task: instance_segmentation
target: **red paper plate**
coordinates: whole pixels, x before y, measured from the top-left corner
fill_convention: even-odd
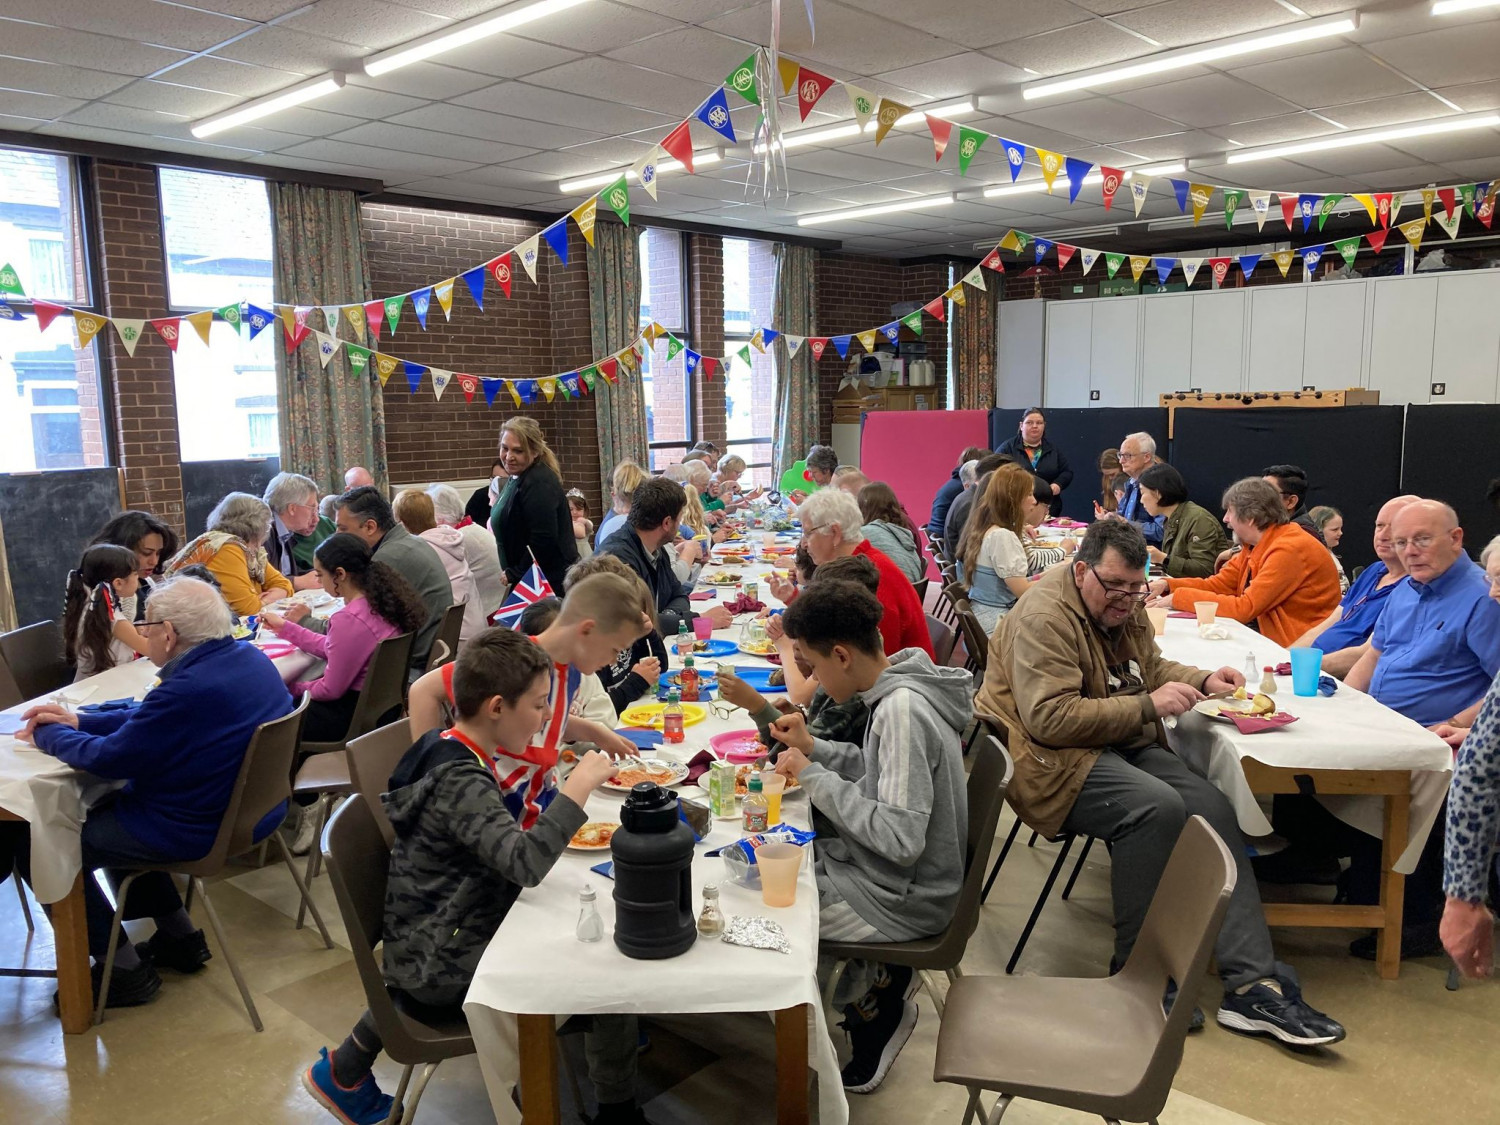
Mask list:
[[[758,731],[753,729],[720,733],[710,738],[710,747],[724,759],[735,763],[754,762],[766,752],[766,748],[758,742]]]

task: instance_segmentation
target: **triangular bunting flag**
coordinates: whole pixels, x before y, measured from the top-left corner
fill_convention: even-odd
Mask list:
[[[1000,251],[1000,247],[998,245],[990,251],[980,263],[981,267],[987,268],[997,272],[1004,272],[1004,266]]]
[[[359,304],[340,306],[345,320],[350,327],[356,339],[362,341],[365,337],[366,321],[364,307]]]
[[[1201,267],[1204,259],[1200,257],[1189,258],[1185,257],[1179,260],[1181,267],[1189,287],[1193,284],[1197,273]]]
[[[1296,194],[1278,194],[1278,202],[1282,212],[1285,224],[1289,230],[1293,229],[1298,203]]]
[[[910,107],[886,98],[881,98],[877,112],[877,125],[874,143],[878,146],[896,123],[912,111]]]
[[[876,98],[863,88],[846,82],[843,85],[850,102],[858,128],[862,133],[876,108]]]
[[[64,306],[41,300],[33,300],[33,311],[38,323],[38,330],[44,332],[50,325],[56,317],[66,311]]]
[[[512,277],[511,256],[509,251],[487,263],[487,270],[508,300],[511,295]]]
[[[986,290],[986,286],[982,271],[979,267],[975,267],[962,278],[962,283],[970,285],[983,291]]]
[[[530,280],[536,284],[536,270],[539,254],[539,236],[534,235],[517,246],[513,252],[520,260]]]
[[[768,328],[763,328],[759,330],[762,335],[764,345],[768,347],[773,344],[775,340],[781,336],[781,332]]]
[[[1313,218],[1321,204],[1321,196],[1314,194],[1306,193],[1298,196],[1297,203],[1297,209],[1302,221],[1302,229],[1304,233],[1308,230]]]
[[[686,374],[690,377],[696,375],[702,358],[700,354],[690,349],[684,349],[684,365]]]
[[[701,368],[705,379],[711,380],[722,365],[723,360],[713,357],[705,356],[701,358]]]
[[[1370,194],[1356,193],[1351,197],[1362,205],[1367,212],[1370,222],[1374,225],[1377,221],[1377,208],[1374,196]]]
[[[1389,219],[1390,223],[1396,223],[1400,212],[1403,206],[1404,196],[1402,193],[1393,193],[1390,198],[1391,200],[1390,204]]]
[[[24,298],[26,295],[20,282],[18,273],[11,263],[7,262],[0,266],[0,293],[5,293]]]
[[[1288,249],[1275,252],[1272,256],[1278,267],[1284,280],[1287,276],[1291,265],[1294,262],[1296,255],[1294,251]]]
[[[342,307],[335,305],[320,306],[324,316],[328,335],[337,336],[340,321],[342,317]]]
[[[430,369],[431,378],[435,399],[440,400],[444,391],[454,377],[452,372],[436,369]]]
[[[136,346],[139,342],[146,322],[141,319],[135,319],[113,318],[113,323],[117,333],[129,356],[133,357]]]
[[[274,320],[274,316],[270,311],[248,303],[245,309],[245,322],[248,326],[249,338],[252,340]]]
[[[464,395],[466,402],[472,403],[475,392],[480,389],[480,380],[476,377],[463,373],[459,373],[455,376]]]
[[[1115,253],[1105,252],[1105,258],[1108,278],[1112,280],[1118,271],[1121,265],[1125,262],[1126,256],[1121,253]]]
[[[1033,148],[1041,168],[1042,176],[1049,194],[1051,193],[1056,176],[1062,171],[1064,159],[1061,154],[1037,148]]]
[[[314,335],[321,367],[326,369],[330,361],[339,352],[339,342],[336,337],[314,330],[312,334]]]
[[[398,357],[376,352],[372,356],[377,375],[383,387],[402,362]]]
[[[1066,157],[1064,167],[1066,175],[1069,181],[1069,203],[1075,202],[1083,184],[1085,178],[1093,167],[1092,162],[1074,157]]]
[[[945,292],[944,296],[956,305],[961,308],[966,306],[966,293],[961,283],[951,287]]]
[[[1258,231],[1263,230],[1264,224],[1269,214],[1270,200],[1271,193],[1267,191],[1250,191],[1248,195],[1257,224]]]
[[[1100,166],[1102,178],[1101,188],[1104,208],[1108,211],[1111,207],[1112,201],[1123,180],[1123,174],[1121,170],[1104,166]]]
[[[684,120],[667,135],[660,143],[662,148],[682,165],[688,173],[693,173],[693,147],[688,120]]]
[[[748,343],[734,353],[735,357],[741,359],[747,367],[752,366],[752,359],[751,350]]]
[[[232,325],[238,333],[242,320],[241,306],[237,303],[233,303],[213,310],[214,316],[223,322]],[[335,309],[333,318],[330,322],[331,326],[330,333],[337,335],[337,313]],[[325,309],[325,317],[328,310]]]
[[[1325,249],[1324,245],[1320,244],[1314,246],[1304,247],[1300,252],[1303,259],[1304,270],[1310,273],[1316,268],[1322,257]]]
[[[939,296],[923,306],[923,311],[933,316],[940,321],[946,321],[946,310],[944,304],[943,298]]]
[[[1342,257],[1346,265],[1352,266],[1357,256],[1361,239],[1356,236],[1334,242],[1333,247]]]
[[[153,319],[149,323],[174,354],[181,339],[181,322],[179,317]],[[308,330],[305,325],[299,325],[291,318],[283,316],[282,320],[289,350],[295,350],[306,336]]]
[[[812,354],[814,362],[821,361],[824,352],[830,342],[830,338],[820,337],[809,337],[807,342]]]
[[[385,318],[392,338],[396,335],[405,300],[405,294],[384,299]]]
[[[960,125],[959,130],[958,156],[960,176],[965,176],[970,162],[991,134]]]
[[[1041,264],[1054,245],[1053,241],[1038,237],[1034,243],[1034,259],[1037,264]]]
[[[880,327],[878,331],[886,337],[891,344],[899,344],[900,326],[899,321],[894,321]]]
[[[1214,286],[1222,286],[1227,279],[1231,264],[1231,259],[1227,257],[1216,257],[1208,259],[1208,263]]]
[[[794,359],[806,341],[806,337],[789,334],[782,334],[787,347],[789,359]]]
[[[900,318],[900,323],[908,328],[917,335],[921,336],[923,332],[923,323],[921,310],[916,310]]]
[[[749,104],[761,104],[756,74],[759,51],[752,54],[726,78],[724,85],[735,92]]]
[[[1082,272],[1085,276],[1088,274],[1100,255],[1099,251],[1087,248],[1080,248],[1080,257]]]
[[[1455,209],[1442,216],[1435,216],[1436,223],[1450,239],[1456,239],[1462,219],[1463,213],[1461,209]]]
[[[1393,217],[1392,212],[1392,193],[1381,193],[1373,196],[1379,224],[1382,228],[1388,228],[1390,222]]]
[[[436,299],[445,316],[445,320],[451,320],[451,314],[453,299],[453,291],[457,278],[450,277],[439,282],[433,287],[433,292]]]
[[[1130,187],[1134,208],[1135,217],[1139,217],[1143,205],[1146,200],[1152,177],[1137,174],[1130,182]]]
[[[1165,285],[1172,271],[1178,264],[1177,259],[1169,257],[1153,257],[1152,262],[1158,276],[1158,284]]]
[[[633,169],[637,179],[649,194],[653,200],[657,200],[657,184],[659,155],[662,151],[659,146],[653,148],[650,153],[643,157],[635,164]]]
[[[365,375],[373,353],[371,349],[349,342],[345,342],[344,346],[352,374],[357,377],[361,377]]]
[[[954,123],[926,113],[924,116],[934,141],[935,155],[935,162],[940,163],[950,139]]]
[[[1150,258],[1146,256],[1130,255],[1129,261],[1133,279],[1138,283],[1145,269],[1150,263]]]
[[[11,306],[7,300],[0,298],[0,320],[15,321],[25,320],[25,313]]]
[[[1339,201],[1343,199],[1343,195],[1329,195],[1323,197],[1318,210],[1318,230],[1322,230],[1328,217],[1333,213]]]
[[[1190,186],[1188,180],[1169,179],[1179,206],[1179,211],[1186,211]]]
[[[1232,229],[1236,212],[1241,203],[1247,199],[1247,194],[1244,190],[1230,189],[1225,192],[1225,221],[1226,229]]]
[[[1487,228],[1491,227],[1498,194],[1500,196],[1500,181],[1495,181],[1489,187],[1477,209],[1477,216],[1480,222]]]
[[[1057,243],[1056,248],[1058,266],[1059,270],[1064,269],[1073,256],[1077,249],[1075,246],[1063,243]]]
[[[597,365],[597,369],[609,383],[613,384],[618,381],[619,361],[614,358],[609,358]],[[592,383],[588,383],[589,388],[592,389]]]
[[[1010,173],[1013,183],[1018,177],[1024,164],[1026,146],[1020,143],[1002,138],[998,138],[1003,148]]]
[[[374,300],[364,304],[364,310],[370,333],[372,342],[377,342],[380,337],[380,331],[384,321],[385,313],[385,306],[382,300]]]
[[[1189,184],[1189,198],[1192,205],[1193,217],[1195,226],[1199,223],[1210,201],[1214,187],[1210,184]]]
[[[577,373],[568,373],[557,380],[557,386],[566,398],[570,400],[582,396],[585,392],[580,392],[579,381]]]
[[[1383,229],[1369,232],[1365,237],[1372,249],[1378,254],[1382,252],[1386,241],[1389,235],[1389,231]]]
[[[502,386],[508,389],[516,406],[522,405],[522,400],[514,383],[508,381],[497,379],[481,378],[481,383],[487,407],[493,408],[495,398]]]
[[[685,346],[682,342],[672,334],[667,333],[667,346],[666,359],[668,363],[679,353],[684,350]]]
[[[699,108],[696,115],[700,121],[727,139],[730,144],[737,143],[728,105],[725,90],[721,87],[715,91]]]
[[[1445,215],[1451,217],[1454,211],[1456,203],[1456,196],[1455,189],[1451,187],[1445,187],[1436,191],[1436,196],[1443,206]],[[1427,192],[1424,191],[1424,199]]]
[[[846,359],[848,354],[852,337],[851,335],[841,335],[830,338],[838,354],[841,359]]]
[[[486,271],[485,266],[477,266],[460,275],[477,306],[482,310],[485,285]]]
[[[797,78],[797,92],[800,117],[804,122],[823,94],[834,84],[834,79],[804,67],[800,67]]]
[[[565,220],[558,220],[542,231],[542,236],[564,266],[568,266],[568,234]]]
[[[800,68],[797,63],[784,57],[778,57],[777,62],[778,72],[782,87],[782,95],[790,95],[795,86]]]
[[[876,338],[879,333],[879,329],[871,329],[855,334],[867,353],[874,353],[876,346]]]
[[[606,203],[616,214],[625,226],[630,226],[630,217],[629,196],[626,178],[622,175],[616,182],[605,189],[602,194]]]
[[[1239,256],[1237,262],[1243,276],[1248,279],[1255,269],[1262,257],[1262,254],[1249,254]]]
[[[211,328],[214,314],[212,310],[204,310],[181,318],[193,326],[205,346],[209,344]],[[305,326],[306,318],[311,313],[310,309],[298,309],[296,314],[299,325]]]
[[[577,225],[587,244],[593,246],[594,231],[597,211],[598,197],[593,196],[571,212],[569,216]]]
[[[537,381],[539,387],[547,402],[553,402],[557,389],[557,384],[555,378],[547,377]]]
[[[412,294],[412,301],[415,314],[424,332],[427,328],[427,318],[432,297],[432,289],[429,287],[418,290]]]

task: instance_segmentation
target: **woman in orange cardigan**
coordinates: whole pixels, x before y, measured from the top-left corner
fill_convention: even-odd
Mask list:
[[[1191,611],[1196,601],[1214,601],[1221,615],[1258,627],[1261,633],[1285,647],[1330,614],[1341,598],[1337,566],[1326,545],[1289,520],[1277,490],[1260,478],[1244,478],[1229,487],[1223,495],[1224,521],[1244,547],[1217,573],[1207,578],[1169,578],[1152,581],[1153,604]]]

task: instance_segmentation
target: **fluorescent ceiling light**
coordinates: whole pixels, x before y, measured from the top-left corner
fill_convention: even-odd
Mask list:
[[[996,198],[1014,195],[1047,192],[1047,185],[1044,179],[1037,178],[986,188],[983,193],[984,198]],[[1103,174],[1096,171],[1085,176],[1082,182],[1083,186],[1098,185],[1103,182]],[[1121,183],[1128,182],[1132,177],[1133,171],[1126,171]],[[1066,185],[1066,177],[1062,177]]]
[[[1225,154],[1228,165],[1293,156],[1307,153],[1466,131],[1481,128],[1500,126],[1500,114],[1491,113],[1441,119],[1405,125],[1351,132],[1287,143],[1233,151]]]
[[[808,226],[874,217],[887,214],[952,204],[956,198],[954,192],[945,194],[913,198],[889,203],[836,211],[815,213],[799,216],[797,226]]]
[[[244,103],[232,111],[207,118],[191,127],[192,135],[201,139],[307,102],[335,91],[345,85],[345,77],[342,73],[332,72],[274,94]]]
[[[362,61],[366,75],[378,76],[456,48],[461,47],[577,6],[587,0],[540,0],[535,3],[513,6],[502,11],[474,18],[367,57]]]
[[[830,126],[784,132],[782,136],[782,149],[789,150],[857,136],[863,133],[873,133],[878,125],[872,115],[862,130],[857,123],[852,121]],[[921,123],[926,115],[947,119],[957,118],[978,112],[976,100],[972,97],[920,107],[895,121],[896,126],[908,126]],[[766,144],[758,144],[753,148],[756,155],[766,152]]]
[[[617,168],[611,171],[560,182],[557,189],[563,194],[571,194],[589,189],[607,186],[621,178],[622,172]],[[721,151],[715,148],[693,153],[694,168],[719,163],[723,158]],[[682,170],[685,165],[674,159],[666,159],[656,165],[658,175]],[[628,182],[635,182],[638,178],[633,168],[628,168],[622,173]]]
[[[1090,71],[1065,78],[1032,84],[1023,89],[1023,99],[1031,100],[1083,89],[1087,89],[1329,37],[1348,34],[1358,29],[1358,11],[1350,11],[1317,19],[1301,22],[1287,28],[1223,40],[1209,44],[1159,53],[1133,63]]]
[[[1431,5],[1431,15],[1436,16],[1450,15],[1489,7],[1500,6],[1500,0],[1438,0]]]
[[[1152,177],[1184,173],[1187,169],[1185,161],[1176,161],[1137,168],[1132,170],[1139,175]]]

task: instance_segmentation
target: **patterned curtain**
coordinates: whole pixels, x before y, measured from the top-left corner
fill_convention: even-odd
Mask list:
[[[311,335],[290,355],[285,346],[285,336],[279,323],[268,329],[280,337],[275,346],[279,408],[281,466],[311,477],[325,489],[341,491],[345,469],[359,464],[368,468],[381,488],[387,488],[385,424],[381,388],[373,362],[363,377],[353,376],[345,355],[336,355],[324,369],[319,360],[316,336]],[[274,182],[269,183],[274,221],[277,301],[302,305],[356,304],[369,299],[358,199],[354,192]],[[326,333],[328,329],[321,309],[313,309],[307,326]],[[339,327],[345,339],[353,339],[348,323],[341,319]]]
[[[637,242],[638,229],[603,220],[594,227],[594,247],[587,255],[593,359],[602,358],[632,342],[639,334],[641,288]],[[612,472],[619,462],[629,457],[645,468],[649,466],[644,396],[638,376],[622,371],[619,382],[613,385],[602,379],[596,380],[594,394],[603,496],[609,498]]]
[[[804,346],[788,365],[781,349],[771,348],[775,364],[776,424],[773,463],[775,481],[819,439],[817,374],[810,348]],[[816,252],[808,247],[778,242],[774,319],[783,333],[804,336],[815,335],[816,279]]]
[[[992,281],[985,291],[965,286],[966,301],[962,308],[950,302],[950,312],[953,318],[953,338],[955,369],[955,400],[951,405],[952,410],[991,409],[996,405],[996,374],[998,285]]]

